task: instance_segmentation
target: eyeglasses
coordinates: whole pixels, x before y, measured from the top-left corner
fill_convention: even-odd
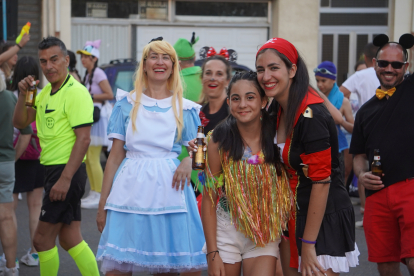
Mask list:
[[[319,72],[323,74],[327,74],[335,76],[337,75],[331,72],[325,68],[316,68],[312,71],[314,71],[314,73],[318,73]]]
[[[392,68],[396,69],[400,69],[408,62],[401,62],[395,61],[391,62],[384,60],[377,60],[377,63],[380,68],[384,68],[388,67],[389,64],[391,64]]]

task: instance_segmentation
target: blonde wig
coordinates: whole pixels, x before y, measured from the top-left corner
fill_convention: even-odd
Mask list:
[[[135,73],[135,79],[134,90],[130,92],[130,95],[133,100],[133,94],[136,94],[133,107],[131,111],[131,118],[133,131],[137,130],[135,123],[140,101],[143,91],[148,88],[148,79],[143,67],[146,60],[151,50],[152,51],[161,54],[168,54],[172,60],[173,66],[173,71],[167,82],[167,89],[173,92],[172,95],[172,106],[177,126],[177,140],[181,139],[183,124],[183,88],[181,80],[179,64],[177,55],[172,45],[165,41],[153,41],[144,47],[140,63]],[[177,108],[177,100],[179,105]]]

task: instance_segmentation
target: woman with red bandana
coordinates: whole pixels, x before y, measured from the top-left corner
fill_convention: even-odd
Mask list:
[[[355,242],[354,213],[352,205],[340,175],[338,152],[338,143],[335,123],[319,94],[309,86],[309,75],[305,64],[294,46],[286,40],[279,38],[273,38],[260,48],[256,57],[256,64],[258,79],[267,96],[274,99],[268,110],[277,116],[277,131],[275,142],[281,150],[281,157],[287,169],[290,179],[290,185],[297,203],[297,209],[294,217],[289,223],[289,247],[286,241],[282,242],[281,249],[282,262],[285,275],[299,275],[292,268],[288,269],[286,263],[290,249],[290,266],[303,275],[337,275],[342,272],[348,272],[350,267],[357,266],[359,252]]]

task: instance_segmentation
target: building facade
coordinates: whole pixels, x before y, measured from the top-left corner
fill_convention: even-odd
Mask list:
[[[354,65],[361,55],[364,45],[372,40],[375,35],[385,33],[395,42],[402,33],[414,33],[414,0],[243,0],[160,0],[156,1],[138,0],[18,0],[18,24],[20,28],[28,21],[32,21],[32,40],[20,54],[37,55],[36,45],[41,38],[50,35],[60,37],[71,50],[75,51],[82,48],[87,40],[102,39],[100,64],[108,63],[112,59],[131,58],[139,60],[144,46],[154,37],[163,36],[165,40],[173,43],[180,37],[190,39],[193,31],[201,38],[195,46],[197,53],[203,46],[212,46],[218,51],[223,47],[236,50],[238,54],[238,62],[254,70],[255,54],[258,48],[271,37],[282,37],[290,41],[295,45],[307,64],[311,75],[318,63],[324,60],[332,60],[338,66],[338,83],[340,84],[354,72]],[[84,70],[78,61],[78,68],[83,76]],[[409,70],[414,71],[413,59]]]

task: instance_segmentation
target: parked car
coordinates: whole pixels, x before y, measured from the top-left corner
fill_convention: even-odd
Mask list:
[[[130,91],[134,89],[134,74],[138,63],[133,59],[118,59],[114,60],[111,60],[109,64],[105,64],[100,66],[100,67],[106,74],[111,87],[114,94],[114,100],[110,101],[113,103],[115,102],[116,94],[117,89],[119,88],[125,91]]]

